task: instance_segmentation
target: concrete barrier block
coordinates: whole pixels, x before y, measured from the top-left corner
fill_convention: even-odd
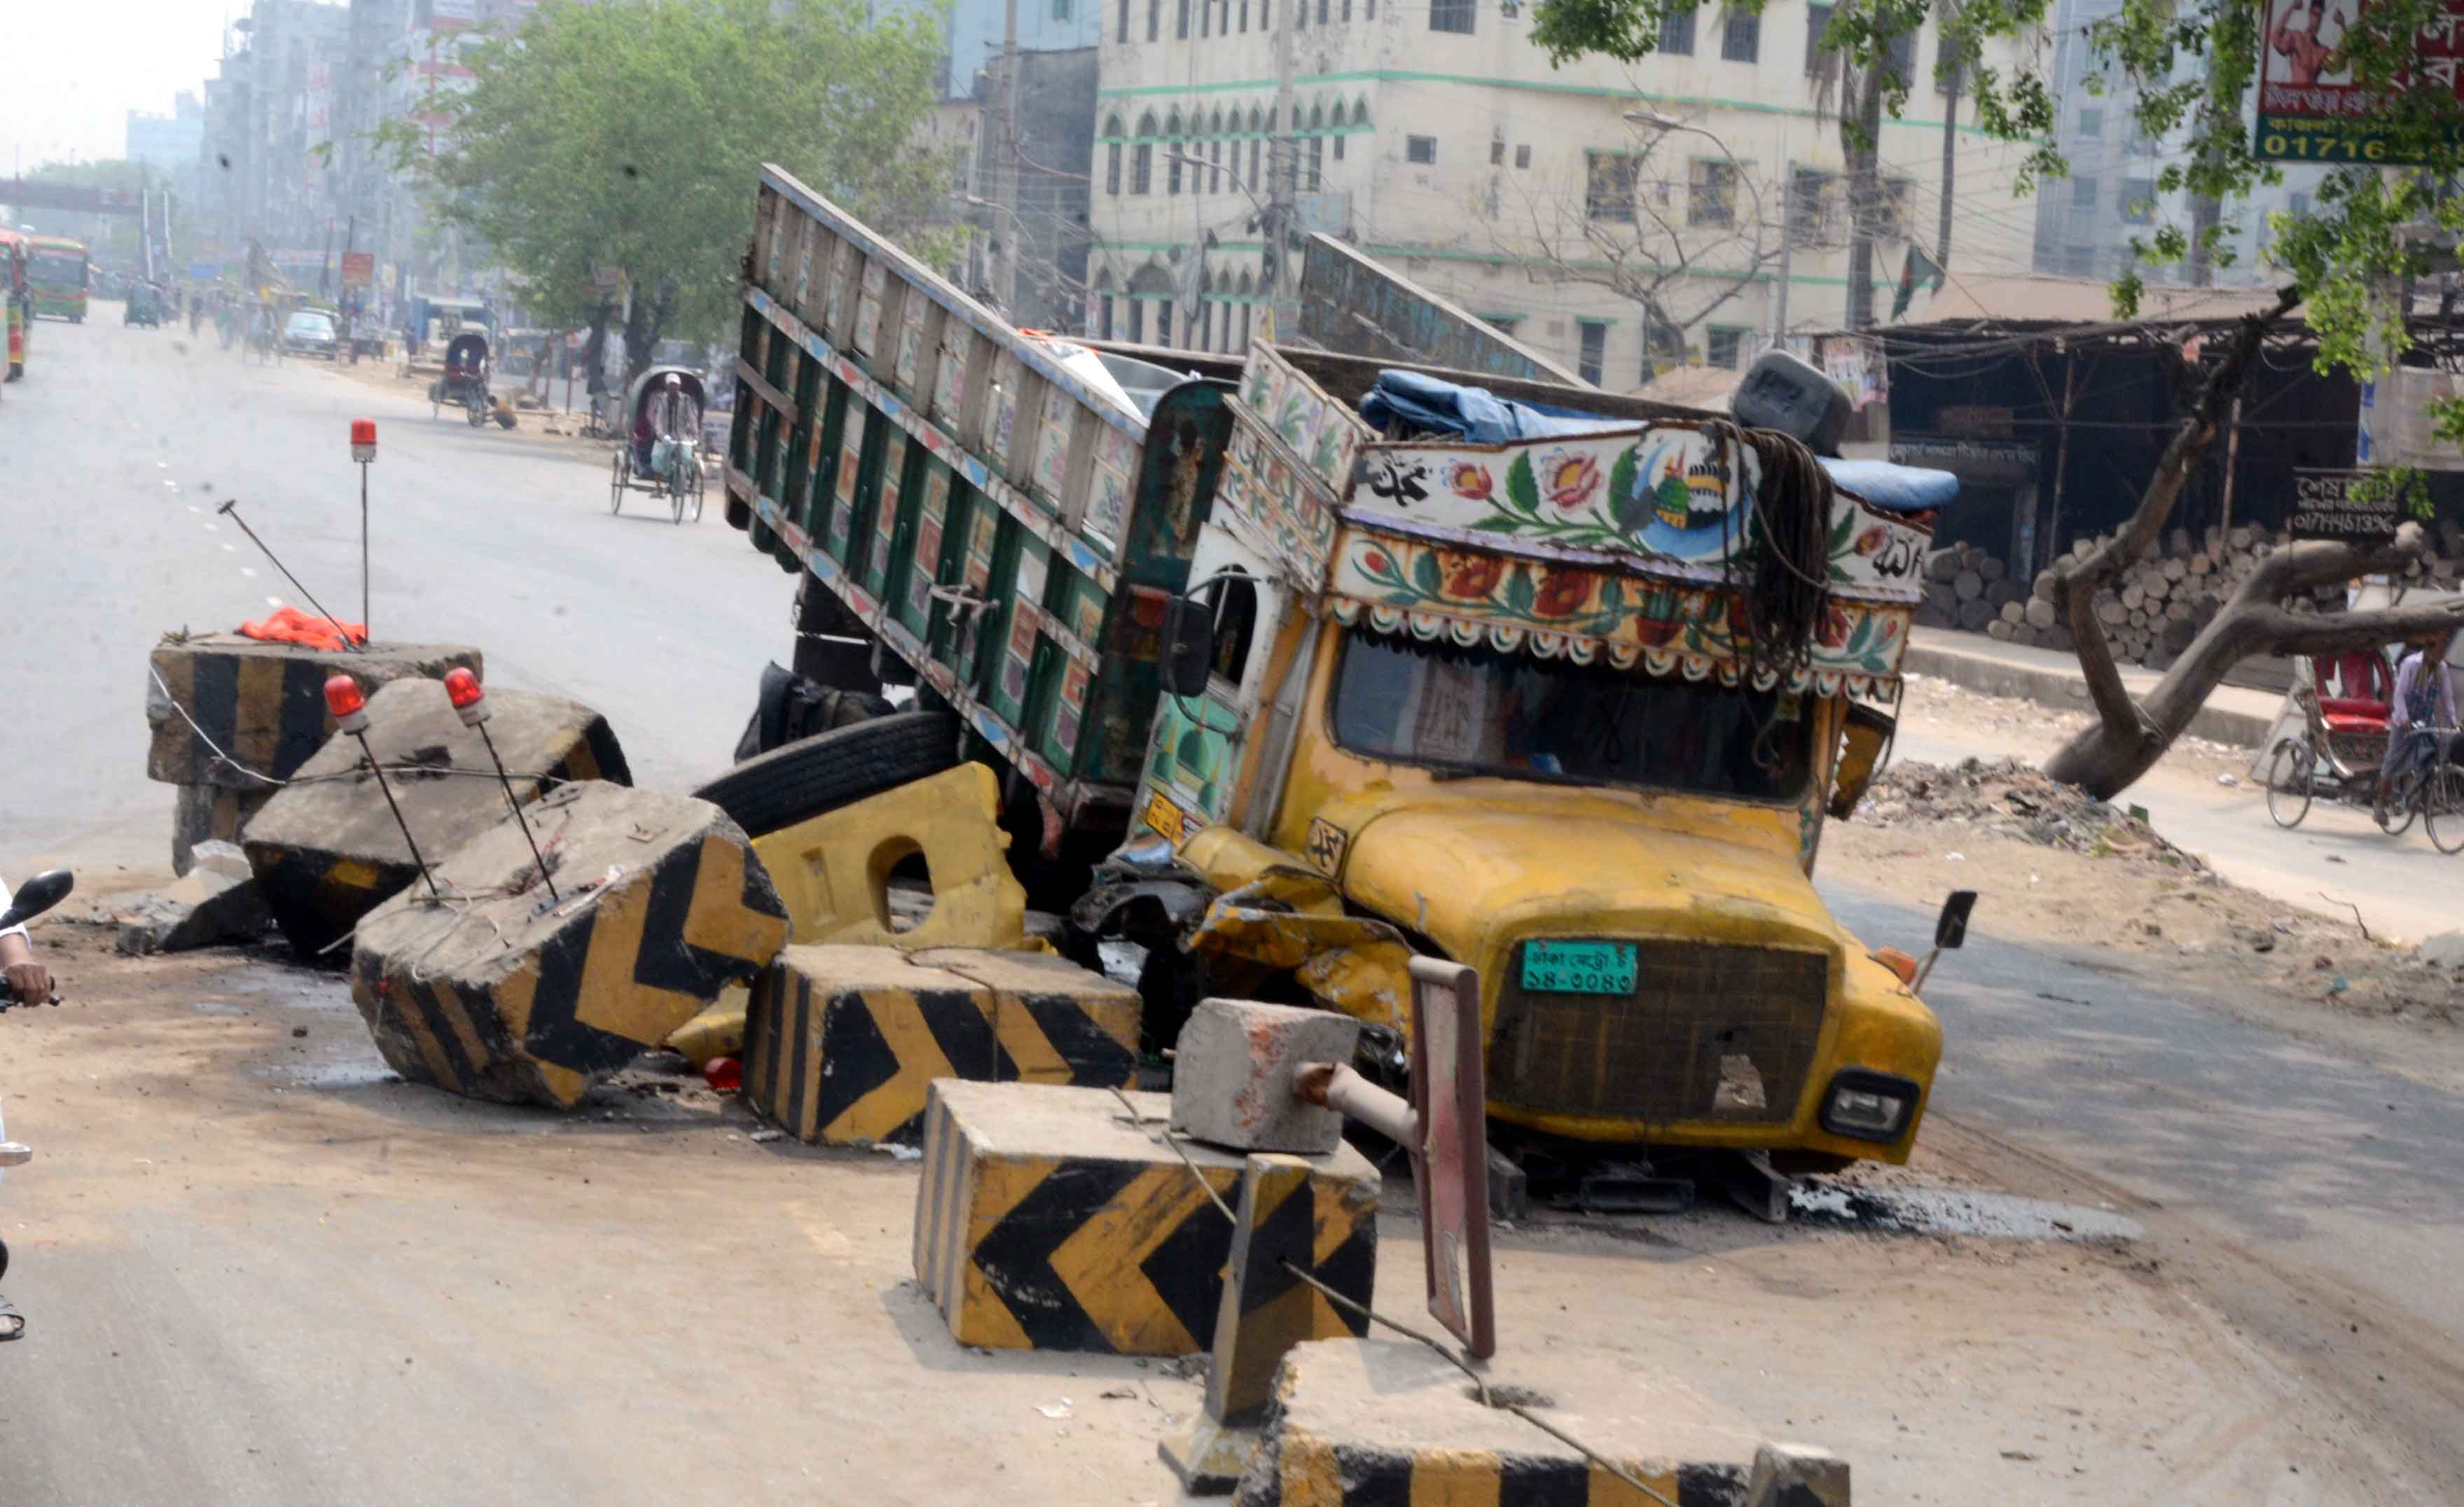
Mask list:
[[[260,783],[253,791],[219,785],[183,784],[176,789],[171,854],[174,876],[186,876],[194,865],[194,850],[205,842],[237,843],[246,821],[267,801],[278,787]]]
[[[248,822],[241,841],[278,924],[298,951],[313,956],[346,934],[362,916],[418,878],[409,848],[354,737],[337,734]],[[479,732],[463,726],[437,680],[401,680],[384,686],[367,698],[368,738],[424,857],[434,865],[506,817],[505,798]],[[487,697],[495,714],[487,726],[519,799],[531,801],[561,783],[595,780],[626,784],[630,776],[613,732],[597,711],[564,698],[495,689]]]
[[[930,1083],[945,1078],[1123,1087],[1134,1081],[1139,1004],[1134,991],[1054,956],[947,948],[907,954],[887,947],[820,946],[788,948],[756,984],[745,1020],[744,1094],[755,1110],[808,1144],[857,1145],[918,1140]]]
[[[114,901],[112,912],[117,930],[117,950],[122,954],[139,955],[253,942],[264,935],[273,921],[243,861],[236,876],[229,872],[227,862],[200,865],[161,890]],[[236,856],[227,843],[203,843],[210,858],[215,849]]]
[[[1401,1341],[1318,1340],[1296,1345],[1286,1356],[1265,1436],[1239,1484],[1241,1507],[1356,1507],[1403,1502],[1549,1503],[1575,1507],[1651,1507],[1652,1497],[1517,1414],[1478,1401],[1463,1371],[1423,1346]],[[1740,1441],[1709,1421],[1656,1413],[1648,1426],[1623,1422],[1605,1427],[1596,1413],[1569,1399],[1542,1399],[1528,1406],[1589,1444],[1664,1501],[1685,1507],[1748,1507],[1749,1475]],[[1652,1438],[1634,1437],[1645,1426]]]
[[[1849,1462],[1817,1447],[1796,1444],[1764,1444],[1757,1449],[1749,1484],[1747,1507],[1851,1507]]]
[[[474,1098],[571,1107],[595,1078],[619,1068],[698,1015],[727,985],[753,977],[771,961],[786,939],[785,910],[740,829],[714,805],[689,797],[588,782],[561,787],[530,806],[534,827],[563,899],[551,905],[521,830],[507,816],[445,859],[434,871],[445,901],[413,885],[370,912],[359,925],[353,958],[353,998],[387,1063],[407,1079]]]
[[[1181,1030],[1174,1060],[1171,1125],[1176,1131],[1232,1149],[1317,1153],[1330,1150],[1340,1142],[1343,1120],[1340,1112],[1295,1099],[1292,1088],[1300,1067],[1311,1061],[1350,1064],[1356,1049],[1360,1023],[1349,1016],[1323,1010],[1213,998],[1200,1002]]]
[[[1244,1158],[1199,1145],[1184,1144],[1196,1175],[1163,1136],[1169,1101],[1161,1094],[944,1080],[931,1085],[913,1252],[916,1278],[961,1344],[1172,1357],[1211,1346],[1234,1232],[1199,1180],[1226,1199],[1238,1197]],[[1315,1277],[1357,1301],[1369,1303],[1374,1280],[1377,1172],[1356,1149],[1347,1146],[1308,1160],[1307,1187],[1292,1194],[1287,1216],[1309,1220]],[[1327,1326],[1343,1322],[1322,1296]]]
[[[248,772],[286,780],[320,750],[336,731],[322,697],[322,685],[333,674],[350,672],[372,697],[377,688],[405,678],[437,680],[457,665],[481,672],[481,651],[467,645],[374,643],[361,652],[315,649],[304,645],[256,641],[237,634],[169,636],[152,651],[145,689],[146,715],[152,730],[146,774],[154,780],[183,785],[226,787],[254,794],[271,789]],[[231,757],[228,763],[208,746],[209,739]]]
[[[793,935],[800,944],[886,945],[910,950],[937,947],[1011,948],[1023,940],[1024,892],[1006,862],[1007,836],[999,825],[999,786],[991,769],[971,762],[758,837],[755,846],[789,906]],[[929,910],[910,919],[887,885],[899,863],[919,853],[933,882]]]

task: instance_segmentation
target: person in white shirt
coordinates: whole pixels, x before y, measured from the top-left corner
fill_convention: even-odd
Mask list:
[[[2411,729],[2455,728],[2457,716],[2452,677],[2444,657],[2450,635],[2436,631],[2417,641],[2398,667],[2391,698],[2388,745],[2384,757],[2373,816],[2379,826],[2388,822],[2387,800],[2392,780],[2409,760],[2418,756]],[[2441,751],[2433,749],[2431,757],[2436,758]]]
[[[47,968],[36,958],[25,927],[18,926],[0,932],[0,977],[4,977],[19,1001],[37,1004],[49,998],[55,983]],[[6,882],[0,882],[0,911],[5,911],[11,899]]]

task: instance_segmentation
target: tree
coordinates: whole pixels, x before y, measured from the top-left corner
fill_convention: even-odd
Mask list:
[[[1570,184],[1543,174],[1515,175],[1514,190],[1521,202],[1505,216],[1489,215],[1492,238],[1502,251],[1546,263],[1555,279],[1603,287],[1639,305],[1652,358],[1681,362],[1688,353],[1690,333],[1767,273],[1782,253],[1782,229],[1771,211],[1776,195],[1705,129],[1667,117],[1639,111],[1629,122],[1636,129],[1626,151],[1589,153],[1583,181]],[[1672,149],[1667,169],[1658,167],[1662,145],[1683,132],[1705,136],[1722,148],[1723,159],[1691,160]]]
[[[2298,307],[2319,344],[2317,368],[2375,378],[2407,350],[2407,303],[2389,290],[2431,270],[2433,246],[2464,231],[2464,198],[2447,190],[2464,165],[2464,105],[2449,85],[2448,0],[2127,0],[2087,28],[2092,93],[2123,96],[2139,134],[2177,148],[2155,186],[2192,205],[2190,223],[2162,217],[2131,248],[2143,266],[2228,264],[2233,205],[2281,175],[2257,154],[2249,114],[2263,49],[2300,60],[2313,76],[2343,76],[2372,103],[2373,142],[2318,186],[2308,217],[2273,216],[2270,260],[2283,275],[2274,305],[2246,318],[2199,378],[2131,518],[2110,544],[2086,559],[2062,563],[2058,604],[2072,629],[2098,719],[2047,762],[2047,774],[2106,797],[2126,788],[2161,756],[2234,662],[2253,653],[2322,654],[2464,625],[2464,611],[2416,607],[2314,617],[2284,611],[2281,599],[2298,590],[2405,565],[2427,545],[2417,525],[2382,551],[2314,542],[2274,553],[2143,701],[2126,691],[2090,601],[2160,539],[2189,473],[2210,446],[2263,339]],[[1900,118],[1907,103],[1907,81],[1886,66],[1894,42],[1932,21],[1943,45],[1969,62],[1960,79],[1987,134],[2032,148],[2015,190],[2068,172],[2056,142],[2057,106],[2029,53],[2040,49],[2052,0],[1840,0],[1822,41],[1871,93],[1843,89],[1842,132],[1854,114],[1868,145],[1882,117]],[[1532,35],[1559,60],[1596,51],[1631,61],[1656,46],[1662,15],[1686,0],[1542,0]],[[2134,270],[2113,285],[2116,317],[2135,317],[2144,275]],[[2440,438],[2464,443],[2464,402],[2436,404]],[[1851,265],[1851,297],[1869,279]]]
[[[598,270],[621,271],[632,291],[626,381],[637,376],[663,336],[711,339],[733,326],[759,165],[781,165],[893,238],[913,235],[947,202],[954,162],[913,144],[934,104],[940,46],[936,23],[921,11],[870,15],[859,0],[546,0],[517,32],[483,40],[461,55],[473,76],[470,90],[439,100],[447,119],[431,177],[436,209],[484,241],[527,286],[527,297],[550,318],[602,332],[615,306],[595,283]],[[379,131],[409,166],[425,163],[427,133],[406,120]]]

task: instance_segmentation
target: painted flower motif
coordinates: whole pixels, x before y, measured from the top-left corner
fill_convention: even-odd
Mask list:
[[[1365,569],[1373,575],[1383,576],[1392,574],[1394,568],[1388,557],[1380,552],[1372,549],[1363,556],[1362,562]]]
[[[1851,628],[1850,617],[1842,608],[1835,604],[1825,605],[1821,622],[1817,631],[1817,643],[1821,647],[1835,649],[1846,644]]]
[[[1539,584],[1532,609],[1533,616],[1544,620],[1564,618],[1571,615],[1583,605],[1590,596],[1593,580],[1588,574],[1577,571],[1557,571],[1545,575]]]
[[[1476,502],[1487,502],[1493,493],[1493,480],[1487,468],[1469,462],[1458,461],[1449,468],[1447,481],[1450,488],[1458,496]]]
[[[1550,502],[1563,512],[1573,513],[1585,506],[1598,490],[1602,479],[1596,461],[1588,453],[1560,449],[1543,457],[1538,469],[1544,492]]]
[[[1854,545],[1855,554],[1861,557],[1873,556],[1881,548],[1887,537],[1887,530],[1879,524],[1864,530],[1857,538]]]
[[[1502,557],[1441,552],[1441,562],[1443,574],[1443,594],[1450,599],[1462,601],[1486,601],[1492,597],[1506,570],[1506,561]]]

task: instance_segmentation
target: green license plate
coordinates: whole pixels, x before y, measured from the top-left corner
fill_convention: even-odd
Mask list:
[[[1637,948],[1631,943],[1549,941],[1532,941],[1524,945],[1521,985],[1527,991],[1573,994],[1632,994],[1637,982]]]

